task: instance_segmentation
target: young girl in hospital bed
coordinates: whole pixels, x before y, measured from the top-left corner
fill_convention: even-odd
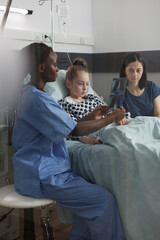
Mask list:
[[[87,94],[90,80],[89,79],[89,74],[87,64],[85,60],[81,58],[77,58],[73,61],[73,65],[69,67],[66,73],[66,87],[67,87],[69,91],[69,95],[65,98],[60,100],[59,103],[63,108],[69,114],[73,120],[80,121],[96,119],[97,119],[104,117],[107,113],[114,114],[110,112],[109,113],[109,108],[101,99],[96,96],[92,94]],[[88,136],[83,136],[78,139],[82,142],[89,144],[96,144],[101,143],[101,141],[98,136],[94,136],[86,137]],[[125,117],[124,119],[116,123],[120,125],[123,124],[123,125],[128,123],[128,121]],[[79,138],[75,138],[71,137],[71,138],[76,140]]]
[[[44,89],[46,82],[52,82],[56,81],[57,75],[59,70],[57,66],[57,56],[53,49],[42,43],[34,43],[24,48],[21,52],[22,58],[20,59],[22,74],[21,72],[22,81],[29,73],[31,77],[29,84],[25,86],[21,95],[16,113],[12,138],[12,142],[16,152],[13,157],[14,169],[14,179],[16,191],[20,194],[31,196],[38,198],[45,198],[52,199],[60,203],[71,211],[74,215],[74,220],[72,229],[69,240],[78,240],[82,239],[95,240],[125,240],[118,209],[115,201],[111,194],[105,189],[95,184],[91,184],[71,170],[70,158],[65,143],[64,138],[71,133],[74,135],[81,135],[88,134],[101,128],[112,122],[120,120],[124,117],[124,109],[119,109],[107,118],[89,121],[83,121],[78,123],[70,118],[70,117],[60,106]]]

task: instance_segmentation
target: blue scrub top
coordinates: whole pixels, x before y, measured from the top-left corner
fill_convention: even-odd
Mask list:
[[[42,197],[41,190],[41,182],[51,182],[52,185],[62,184],[65,179],[62,174],[71,171],[69,155],[65,145],[64,139],[76,126],[77,122],[73,121],[70,117],[52,97],[47,93],[39,90],[33,86],[26,86],[17,110],[17,115],[15,120],[12,139],[13,147],[15,148],[16,152],[13,158],[15,182],[16,191],[21,194],[37,197]]]
[[[154,99],[158,96],[160,95],[160,91],[159,87],[155,83],[151,81],[147,81],[147,83],[143,93],[141,96],[135,96],[130,93],[127,89],[125,91],[123,105],[126,111],[131,113],[131,117],[133,118],[137,116],[154,116]]]

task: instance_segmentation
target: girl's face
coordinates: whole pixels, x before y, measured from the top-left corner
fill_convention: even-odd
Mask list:
[[[125,70],[126,71],[126,75],[128,79],[128,84],[132,84],[136,86],[138,85],[139,81],[141,78],[143,74],[143,65],[138,61],[134,62],[131,62],[130,65],[129,63]]]
[[[77,74],[76,78],[75,78],[71,81],[67,80],[66,83],[67,88],[69,89],[70,95],[72,97],[79,100],[82,100],[85,95],[87,94],[89,82],[89,73],[88,73],[84,71],[78,71]]]

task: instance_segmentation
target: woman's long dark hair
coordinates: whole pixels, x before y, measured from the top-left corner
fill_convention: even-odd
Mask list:
[[[120,68],[120,77],[126,77],[126,68],[130,63],[135,62],[137,61],[141,63],[143,67],[143,73],[141,78],[139,82],[139,88],[141,89],[145,88],[147,81],[147,77],[146,64],[142,56],[138,53],[131,53],[127,55],[126,55],[123,60]]]

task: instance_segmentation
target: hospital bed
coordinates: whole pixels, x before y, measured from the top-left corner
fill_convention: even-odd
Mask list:
[[[66,140],[66,143],[69,153],[73,170],[79,175],[83,177],[90,182],[95,183],[109,190],[114,196],[118,204],[123,226],[127,240],[160,240],[160,119],[153,117],[137,117],[133,119],[130,119],[130,123],[125,126],[117,126],[113,123],[97,132],[95,134],[99,135],[104,140],[104,144],[92,145],[84,144],[78,141]],[[65,70],[60,70],[56,82],[52,83],[47,83],[46,87],[46,91],[51,94],[55,100],[59,100],[67,95],[67,90],[65,86]],[[65,223],[71,223],[73,216],[65,209],[58,204],[57,209],[60,220]],[[99,95],[89,86],[89,93]]]

